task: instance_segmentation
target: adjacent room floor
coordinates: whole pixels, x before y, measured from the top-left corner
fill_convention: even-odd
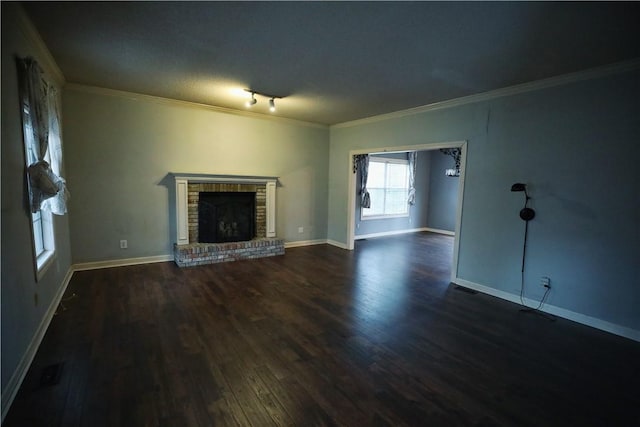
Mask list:
[[[79,272],[74,274],[58,314],[54,318],[3,426],[308,426],[640,426],[640,344],[562,319],[554,320],[521,311],[517,305],[482,294],[464,291],[449,282],[453,238],[428,232],[360,241],[352,252],[325,245],[287,249],[285,256],[181,269],[171,262]]]

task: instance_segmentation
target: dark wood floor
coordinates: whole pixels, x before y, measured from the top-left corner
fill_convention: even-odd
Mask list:
[[[325,245],[290,249],[281,257],[183,269],[164,263],[75,273],[67,291],[67,309],[55,317],[3,426],[274,426],[623,426],[640,425],[640,344],[561,319],[552,322],[535,314],[520,312],[518,306],[486,295],[466,293],[449,284],[452,238],[425,233],[358,242],[354,253]],[[64,363],[58,385],[40,386],[43,367],[56,363]]]

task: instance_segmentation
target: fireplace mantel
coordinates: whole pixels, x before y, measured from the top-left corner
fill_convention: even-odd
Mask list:
[[[174,177],[176,189],[176,215],[177,245],[184,245],[195,242],[189,242],[188,221],[188,187],[189,183],[253,184],[266,185],[266,237],[271,238],[276,237],[276,232],[275,228],[276,220],[276,189],[277,177],[252,176],[224,175],[196,174],[189,173],[170,173]]]

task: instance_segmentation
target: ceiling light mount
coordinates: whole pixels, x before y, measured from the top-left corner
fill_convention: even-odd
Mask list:
[[[246,102],[246,107],[251,107],[257,103],[256,95],[269,99],[269,109],[272,113],[276,111],[275,102],[276,99],[281,99],[284,97],[276,95],[269,94],[257,91],[250,89],[243,89],[251,94],[251,99]]]

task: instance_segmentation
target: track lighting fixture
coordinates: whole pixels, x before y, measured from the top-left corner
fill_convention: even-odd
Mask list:
[[[259,95],[266,98],[269,98],[269,109],[272,113],[276,111],[275,103],[275,99],[281,99],[284,97],[264,93],[256,91],[249,89],[244,89],[251,94],[251,99],[246,102],[246,107],[250,107],[256,104],[257,102],[255,95]]]

